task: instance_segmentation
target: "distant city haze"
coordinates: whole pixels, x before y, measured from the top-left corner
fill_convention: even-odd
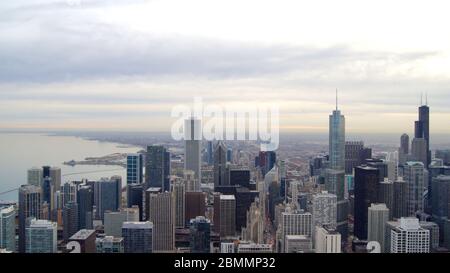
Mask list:
[[[417,118],[417,107],[427,94],[431,110],[431,134],[450,134],[450,35],[446,35],[450,22],[448,2],[444,1],[359,1],[355,0],[333,1],[271,1],[145,0],[102,1],[98,0],[16,0],[0,2],[0,130],[46,129],[53,130],[103,130],[169,132],[174,119],[169,115],[173,105],[191,103],[194,97],[200,96],[208,103],[231,105],[239,103],[277,103],[280,107],[280,132],[297,132],[327,133],[328,129],[328,115],[335,102],[335,88],[339,90],[339,107],[346,119],[346,132],[351,133],[411,133],[411,125]]]

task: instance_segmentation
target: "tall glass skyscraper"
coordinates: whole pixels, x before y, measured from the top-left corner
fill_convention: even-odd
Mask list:
[[[201,151],[202,145],[201,120],[192,118],[185,120],[185,124],[184,128],[185,132],[185,143],[184,150],[185,148],[184,161],[184,169],[194,171],[196,179],[201,179]]]
[[[0,249],[6,249],[7,251],[16,252],[15,241],[15,218],[16,214],[15,211],[14,206],[10,206],[6,207],[0,207]]]
[[[147,189],[150,187],[158,187],[165,191],[170,191],[170,154],[165,147],[161,146],[147,146],[146,162],[145,189]]]
[[[132,154],[128,154],[127,157],[127,184],[139,184],[143,183],[143,155],[141,154],[136,153]]]
[[[345,166],[345,118],[337,108],[335,109],[329,119],[329,144],[330,166],[331,168],[337,170],[344,170]]]
[[[22,185],[19,189],[19,253],[25,253],[26,247],[25,234],[27,219],[32,218],[40,218],[41,214],[41,188],[31,185]]]

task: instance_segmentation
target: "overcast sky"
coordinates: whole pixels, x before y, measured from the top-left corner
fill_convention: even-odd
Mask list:
[[[206,103],[232,104],[239,101],[259,103],[276,103],[280,105],[282,130],[304,132],[327,132],[328,114],[334,109],[334,91],[340,89],[340,106],[347,119],[347,131],[352,132],[412,132],[421,92],[427,92],[432,113],[432,133],[450,133],[450,6],[446,1],[356,1],[207,0],[15,0],[0,2],[0,129],[28,128],[49,129],[95,129],[168,131],[173,120],[169,117],[172,107],[178,104],[193,104],[193,96],[201,96]]]

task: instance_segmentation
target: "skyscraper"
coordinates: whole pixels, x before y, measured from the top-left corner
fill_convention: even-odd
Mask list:
[[[143,154],[134,153],[132,154],[128,154],[127,157],[127,166],[126,164],[127,172],[127,184],[139,184],[143,183]]]
[[[280,235],[279,250],[283,252],[286,250],[285,245],[286,235],[304,235],[312,238],[312,229],[313,225],[312,220],[312,214],[301,211],[291,210],[289,207],[286,211],[281,214],[280,230],[279,231]]]
[[[26,253],[57,253],[57,224],[53,222],[46,220],[38,220],[35,218],[29,219],[29,223],[26,228],[25,234],[26,248]]]
[[[429,116],[430,112],[430,109],[428,105],[427,106],[428,102],[427,99],[425,104],[419,107],[418,112],[419,110],[419,120],[415,122],[415,138],[420,139],[418,138],[422,138],[425,140],[426,144],[426,156],[427,160],[424,163],[425,168],[429,168],[428,167],[431,162],[430,140],[430,120]]]
[[[338,108],[337,99],[336,95],[336,110],[334,110],[332,114],[329,118],[329,146],[330,166],[332,169],[339,170],[345,170],[345,117],[341,113]]]
[[[430,231],[421,227],[418,219],[413,217],[414,218],[401,218],[397,223],[391,230],[390,243],[390,253],[430,253]]]
[[[15,237],[16,232],[15,225],[15,221],[16,213],[13,205],[5,207],[0,207],[0,249],[5,249],[7,251],[16,252]]]
[[[387,179],[385,179],[385,180],[379,183],[378,186],[378,203],[383,204],[387,205],[386,206],[389,210],[389,219],[391,220],[393,216],[394,204],[394,182]]]
[[[175,245],[175,210],[173,194],[170,192],[163,192],[165,193],[150,194],[149,207],[149,220],[154,224],[153,233],[153,252],[170,252],[174,251]]]
[[[220,236],[222,237],[235,236],[236,232],[236,200],[234,195],[220,195],[219,203],[220,201],[219,210],[220,220]]]
[[[124,253],[151,253],[153,246],[152,240],[154,236],[153,235],[153,223],[149,222],[124,222],[122,228],[122,236],[124,239]]]
[[[408,210],[408,186],[406,182],[404,181],[402,177],[399,177],[394,183],[394,196],[393,211],[392,215],[394,219],[399,219],[403,217],[407,217],[409,215]]]
[[[355,172],[354,209],[354,233],[357,238],[361,240],[367,239],[368,225],[368,209],[371,204],[376,202],[378,198],[377,190],[379,181],[379,173],[378,169],[372,167],[364,166],[360,166],[355,168]]]
[[[348,174],[353,174],[353,168],[361,164],[360,159],[362,149],[363,150],[364,146],[364,142],[360,141],[346,141],[345,144],[345,173]]]
[[[41,212],[41,188],[31,185],[22,185],[19,189],[19,253],[25,253],[26,249],[26,242],[25,240],[26,236],[26,232],[27,220],[31,218],[40,218]]]
[[[335,194],[329,193],[325,191],[314,195],[312,201],[312,209],[313,223],[313,227],[326,225],[335,229],[337,225],[337,198]]]
[[[409,146],[410,140],[409,135],[405,133],[401,137],[400,143],[401,142],[400,150],[403,154],[408,155],[409,153]]]
[[[186,192],[185,197],[185,223],[189,223],[191,219],[193,219],[197,217],[198,216],[205,216],[206,204],[205,206],[206,200],[206,194],[202,192]]]
[[[192,253],[210,253],[210,239],[211,225],[209,220],[202,216],[199,216],[194,219],[191,219],[190,224],[190,247]]]
[[[196,179],[201,179],[201,159],[202,137],[202,133],[201,120],[193,118],[185,120],[184,129],[185,134],[185,138],[184,145],[185,143],[184,165],[184,169],[194,171]]]
[[[43,172],[42,168],[32,167],[34,168],[29,169],[27,173],[27,177],[28,185],[32,185],[40,187],[42,184],[43,176]]]
[[[143,212],[144,214],[143,207],[143,197],[144,193],[143,188],[144,188],[143,184],[128,184],[127,187],[127,207],[130,208],[134,206],[138,206],[139,208],[139,221],[143,221]]]
[[[79,188],[77,194],[77,199],[79,215],[79,230],[86,229],[92,229],[94,214],[93,216],[94,196],[93,189],[91,185],[82,184]]]
[[[78,205],[75,201],[71,201],[64,205],[63,212],[63,235],[64,241],[68,241],[70,237],[74,235],[79,229],[79,214]]]
[[[199,179],[195,177],[195,172],[194,172],[190,170],[184,170],[183,172],[183,176],[184,182],[186,186],[186,191],[189,192],[197,192],[201,191],[200,181]]]
[[[174,199],[175,211],[175,227],[178,228],[184,228],[185,226],[185,186],[184,182],[180,179],[176,179],[174,182],[173,180],[172,189]]]
[[[96,207],[96,219],[103,220],[105,211],[116,211],[120,208],[121,202],[121,193],[122,185],[120,176],[114,176],[109,179],[103,178],[98,181],[94,182],[94,203]]]
[[[407,184],[408,190],[408,216],[415,216],[417,212],[424,212],[424,196],[425,189],[424,178],[424,164],[421,162],[407,162],[404,167],[404,179]]]
[[[375,241],[379,243],[382,251],[385,249],[386,224],[389,220],[389,210],[385,204],[371,204],[371,207],[368,208],[368,238],[367,236],[368,241]]]
[[[212,141],[208,141],[207,144],[207,161],[208,165],[213,165],[214,163],[214,154],[213,143]]]
[[[162,146],[147,146],[146,163],[146,167],[145,182],[146,184],[145,189],[148,189],[150,187],[158,187],[165,191],[170,191],[169,185],[170,173],[170,153]]]
[[[341,236],[339,233],[332,229],[325,226],[326,227],[317,227],[316,229],[315,242],[316,253],[341,253]]]
[[[215,148],[214,155],[214,184],[215,188],[219,186],[223,186],[228,185],[228,181],[226,181],[226,165],[227,167],[226,153],[227,149],[223,141],[219,141]]]

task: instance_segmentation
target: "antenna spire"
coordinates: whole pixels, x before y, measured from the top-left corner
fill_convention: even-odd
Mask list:
[[[336,112],[338,109],[338,91],[336,87]]]
[[[421,96],[420,103],[421,107],[423,104],[423,92],[421,92]]]

